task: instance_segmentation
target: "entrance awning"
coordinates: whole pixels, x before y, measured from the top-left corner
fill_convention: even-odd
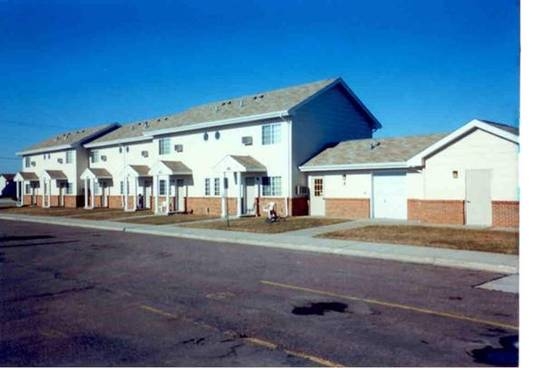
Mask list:
[[[149,166],[145,165],[129,165],[129,166],[133,171],[135,175],[133,176],[143,177],[147,177],[152,176],[149,174],[150,170]]]
[[[251,156],[231,155],[226,155],[220,162],[216,164],[214,168],[216,171],[223,172],[225,171],[238,172],[257,173],[266,172],[267,170],[265,166],[257,160]]]
[[[44,170],[43,176],[48,179],[51,180],[68,180],[67,176],[65,175],[63,171],[59,170]]]
[[[175,175],[188,176],[192,175],[192,170],[188,167],[181,161],[158,161],[149,171],[149,175]]]
[[[83,171],[83,172],[80,177],[82,179],[87,179],[85,178],[94,179],[112,179],[112,175],[105,169],[101,168],[88,168]]]
[[[35,172],[18,172],[15,176],[14,180],[17,181],[39,181],[39,177],[37,176]]]

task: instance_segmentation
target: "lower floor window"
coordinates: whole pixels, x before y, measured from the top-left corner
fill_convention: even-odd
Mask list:
[[[159,183],[159,195],[165,195],[167,194],[166,181],[167,180],[160,180]]]
[[[262,195],[265,196],[281,196],[281,177],[279,176],[274,176],[272,177],[262,177]]]
[[[30,184],[25,184],[25,194],[31,194],[31,188]]]
[[[65,188],[66,190],[66,194],[73,194],[73,184],[71,182],[67,182]]]
[[[214,178],[214,194],[215,196],[219,196],[220,194],[220,179],[218,178]]]

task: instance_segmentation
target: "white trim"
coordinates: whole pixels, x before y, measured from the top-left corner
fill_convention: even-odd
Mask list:
[[[254,121],[272,118],[280,118],[283,116],[289,116],[288,111],[284,110],[282,111],[271,112],[267,113],[254,115],[250,115],[241,117],[225,119],[187,125],[144,132],[143,135],[152,137],[169,134],[209,128],[240,123],[252,122]]]
[[[303,172],[333,171],[361,170],[376,169],[407,169],[415,166],[408,165],[406,162],[379,162],[377,163],[354,164],[334,165],[305,166],[300,166],[299,169]]]
[[[133,143],[137,142],[150,140],[154,138],[152,136],[142,135],[143,136],[138,136],[134,137],[124,138],[101,142],[94,142],[83,145],[86,148],[97,148],[101,147],[127,143]]]
[[[52,152],[75,148],[76,147],[72,144],[67,144],[63,145],[49,147],[39,148],[31,150],[16,152],[17,157],[18,156],[25,156],[39,153],[48,152]]]
[[[407,164],[411,166],[422,166],[424,158],[436,151],[476,129],[480,129],[488,132],[518,144],[520,138],[516,135],[499,128],[476,119],[475,119],[451,133],[419,153],[407,161]]]

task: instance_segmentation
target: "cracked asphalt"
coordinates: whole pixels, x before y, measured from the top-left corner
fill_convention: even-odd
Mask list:
[[[458,366],[515,365],[518,357],[518,295],[475,288],[480,284],[502,276],[498,274],[449,268],[230,244],[0,220],[0,366],[292,366],[342,365],[353,366]]]

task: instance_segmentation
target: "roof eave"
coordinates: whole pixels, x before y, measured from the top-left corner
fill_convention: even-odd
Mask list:
[[[267,119],[289,116],[289,112],[286,110],[278,111],[260,114],[244,116],[242,117],[218,120],[182,126],[153,130],[144,132],[143,135],[152,137],[156,136],[169,134],[189,131],[236,124],[250,122]]]
[[[416,166],[408,164],[409,163],[404,161],[402,162],[380,162],[376,163],[354,164],[343,164],[321,165],[304,165],[298,168],[303,172],[328,171],[353,171],[358,170],[381,169],[408,169]]]
[[[98,142],[93,142],[82,145],[86,148],[95,148],[116,145],[130,143],[140,142],[149,140],[153,138],[151,135],[144,135],[144,132],[143,135],[134,137],[124,138],[106,141]]]
[[[48,147],[38,148],[30,150],[21,151],[16,153],[17,156],[22,156],[40,153],[47,152],[59,151],[61,150],[75,148],[75,144],[67,144],[65,145],[54,146]]]

